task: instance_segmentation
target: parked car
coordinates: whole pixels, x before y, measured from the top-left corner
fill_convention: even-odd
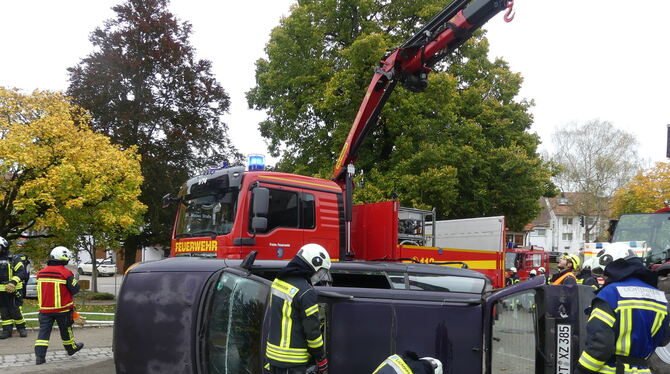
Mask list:
[[[37,292],[37,282],[36,275],[31,274],[26,286],[26,298],[36,298],[38,297]]]
[[[556,354],[556,321],[572,332],[567,339],[569,363],[576,363],[580,351],[569,344],[577,342],[582,332],[583,309],[594,295],[588,287],[546,286],[542,276],[490,294],[490,280],[480,273],[465,269],[423,264],[352,261],[332,262],[332,285],[316,286],[325,344],[329,357],[329,373],[369,373],[390,354],[410,350],[442,360],[447,373],[556,373],[556,365],[563,363],[553,359],[545,365],[543,359]],[[118,297],[113,337],[114,360],[117,373],[204,373],[214,374],[262,373],[265,342],[269,325],[268,308],[272,281],[287,261],[218,259],[176,257],[137,265],[127,272]]]
[[[104,276],[104,275],[113,276],[116,272],[116,264],[110,259],[98,259],[96,260],[99,265],[97,269],[99,275]],[[79,264],[78,269],[78,273],[81,275],[88,274],[92,274],[92,261],[89,261]]]

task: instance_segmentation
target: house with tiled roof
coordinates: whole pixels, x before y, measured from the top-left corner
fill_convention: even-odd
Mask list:
[[[603,229],[603,225],[592,225],[599,222],[597,216],[583,216],[578,213],[578,204],[585,195],[580,193],[565,192],[554,198],[541,197],[539,201],[542,209],[539,215],[530,223],[527,240],[527,245],[541,248],[547,251],[553,251],[573,253],[578,253],[585,243],[594,241]],[[585,238],[586,232],[584,225],[594,226],[589,233],[589,238]],[[584,221],[582,225],[582,216]]]

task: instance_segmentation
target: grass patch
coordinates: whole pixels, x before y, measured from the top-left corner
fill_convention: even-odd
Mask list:
[[[99,321],[110,321],[114,320],[114,315],[86,315],[85,312],[106,313],[115,313],[116,305],[107,305],[89,304],[90,299],[77,297],[75,300],[75,304],[77,307],[77,311],[87,318],[88,321],[94,320]],[[34,312],[38,312],[39,310],[36,299],[25,299],[22,309],[24,313]],[[38,327],[39,325],[38,321],[26,321],[28,327]],[[37,318],[37,314],[24,316],[26,318]]]

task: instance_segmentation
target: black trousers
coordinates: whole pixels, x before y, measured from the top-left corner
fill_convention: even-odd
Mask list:
[[[26,323],[23,319],[23,315],[21,313],[18,306],[14,303],[2,303],[0,306],[0,319],[2,319],[2,331],[12,332],[12,330],[14,327],[14,323],[17,323],[16,326],[17,329],[23,329],[26,327]]]
[[[68,353],[73,353],[76,346],[72,329],[73,320],[72,317],[72,311],[57,313],[39,313],[39,321],[40,327],[37,339],[35,342],[35,354],[39,357],[45,357],[48,347],[50,337],[54,322],[58,324],[61,338],[64,346]]]
[[[307,366],[299,366],[286,368],[282,368],[273,366],[270,366],[271,372],[273,374],[306,374],[307,368]]]

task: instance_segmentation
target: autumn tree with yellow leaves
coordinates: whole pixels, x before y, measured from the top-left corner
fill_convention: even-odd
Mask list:
[[[653,168],[642,170],[625,185],[614,193],[611,207],[612,211],[612,216],[617,217],[625,213],[642,213],[653,212],[666,206],[666,201],[670,201],[670,163],[666,162],[658,162]]]
[[[28,95],[16,90],[0,87],[0,235],[10,240],[21,238],[55,238],[70,245],[81,235],[93,236],[105,241],[109,239],[116,240],[139,230],[146,207],[138,200],[143,179],[140,170],[140,159],[134,148],[122,149],[110,143],[109,137],[94,133],[89,127],[90,116],[83,110],[71,104],[62,94],[45,91],[36,91]]]

